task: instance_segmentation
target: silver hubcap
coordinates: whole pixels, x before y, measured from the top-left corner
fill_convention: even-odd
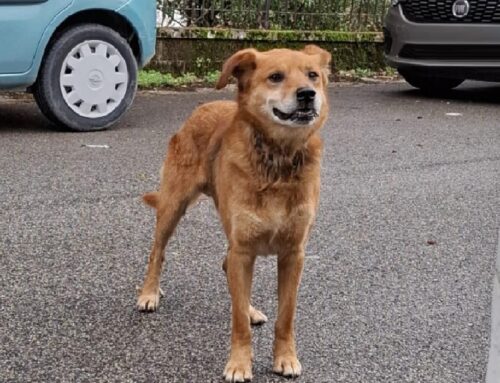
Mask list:
[[[60,75],[60,85],[63,97],[67,105],[78,115],[88,118],[99,118],[110,114],[121,102],[125,96],[129,79],[126,62],[124,58],[116,48],[107,42],[98,40],[85,41],[74,47],[64,60]]]

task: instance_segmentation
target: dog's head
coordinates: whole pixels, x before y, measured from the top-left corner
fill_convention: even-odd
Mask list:
[[[227,85],[229,78],[233,75],[238,81],[239,105],[244,111],[262,126],[278,127],[282,131],[284,127],[290,134],[290,129],[297,130],[309,130],[319,127],[325,120],[328,110],[328,105],[326,93],[331,55],[326,51],[314,45],[309,45],[300,51],[285,49],[275,49],[265,52],[260,52],[254,49],[245,49],[236,53],[226,61],[216,87],[220,89]]]

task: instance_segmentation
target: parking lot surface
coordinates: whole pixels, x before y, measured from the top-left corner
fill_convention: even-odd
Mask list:
[[[296,327],[299,354],[304,370],[299,382],[382,382],[477,383],[485,381],[488,358],[493,280],[500,219],[500,85],[468,82],[445,98],[424,97],[403,83],[330,87],[331,116],[323,131],[325,148],[322,166],[321,204],[309,244],[299,299]],[[152,239],[155,213],[140,203],[140,195],[156,188],[167,141],[196,105],[210,100],[235,97],[232,92],[141,93],[127,116],[110,131],[82,134],[52,131],[31,100],[0,100],[0,382],[221,382],[230,336],[230,303],[221,263],[226,251],[225,238],[211,200],[203,199],[186,213],[168,247],[162,287],[166,294],[157,313],[145,314],[135,310],[136,286],[141,283]],[[274,256],[257,260],[253,293],[255,305],[268,315],[270,322],[253,330],[254,382],[286,382],[271,372],[273,325],[276,314],[276,268]]]

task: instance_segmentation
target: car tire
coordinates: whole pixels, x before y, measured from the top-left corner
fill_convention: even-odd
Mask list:
[[[98,24],[81,24],[65,30],[56,36],[55,40],[44,57],[38,77],[33,89],[34,98],[43,114],[57,126],[75,131],[93,131],[104,130],[120,119],[132,104],[137,88],[137,63],[131,48],[125,39],[112,29]]]
[[[442,93],[450,90],[458,86],[464,82],[464,79],[436,77],[431,74],[423,74],[417,73],[413,71],[400,69],[399,72],[406,81],[412,86],[421,90],[426,93]]]

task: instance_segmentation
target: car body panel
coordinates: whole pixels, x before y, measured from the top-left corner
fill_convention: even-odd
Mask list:
[[[0,53],[0,73],[10,73],[14,74],[28,71],[32,65],[41,38],[46,28],[51,22],[53,18],[71,4],[72,0],[49,0],[51,1],[39,2],[9,3],[0,1],[0,47],[2,47],[2,53]]]
[[[0,53],[0,88],[24,88],[33,84],[36,80],[38,73],[47,45],[55,30],[69,17],[85,10],[105,10],[117,12],[128,20],[139,37],[141,51],[138,64],[143,67],[154,54],[156,33],[155,17],[156,4],[155,0],[49,0],[42,2],[35,2],[38,0],[0,0],[0,24],[2,23],[7,15],[13,19],[17,18],[18,26],[27,25],[31,23],[42,25],[37,28],[32,27],[28,36],[29,42],[24,45],[14,41],[6,45],[9,49],[3,49]],[[13,22],[0,26],[0,33],[7,35],[27,33],[25,29],[18,28]],[[12,52],[16,52],[17,64],[23,64],[15,66],[15,60],[11,59]],[[0,46],[4,47],[4,41],[0,36]],[[39,36],[37,41],[33,36]],[[24,51],[23,55],[17,52]],[[8,54],[9,58],[5,58]]]
[[[138,63],[140,67],[145,66],[155,54],[156,40],[156,27],[152,28],[151,25],[156,26],[156,1],[146,1],[141,0],[137,1],[128,1],[117,10],[117,12],[126,18],[134,27],[138,35],[141,51],[141,56]]]
[[[475,24],[453,23],[417,23],[409,21],[403,13],[402,7],[398,5],[390,8],[385,21],[385,27],[390,33],[392,40],[391,50],[386,54],[387,62],[394,67],[411,66],[423,68],[479,68],[500,69],[500,60],[476,60],[472,59],[462,60],[431,60],[402,58],[398,55],[405,44],[440,45],[498,45],[500,41],[500,24],[493,24],[479,23]]]

